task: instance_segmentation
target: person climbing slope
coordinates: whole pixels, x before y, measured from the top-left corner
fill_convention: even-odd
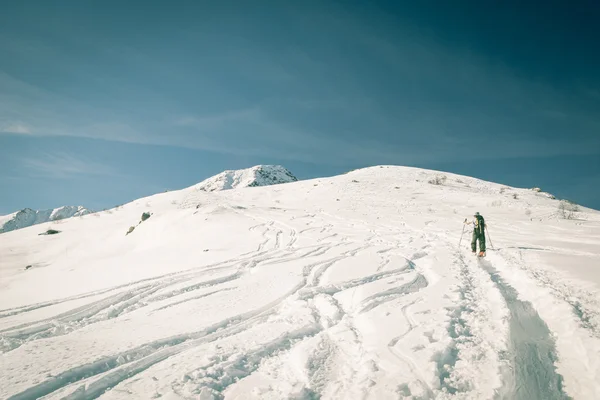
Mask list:
[[[472,252],[475,253],[477,252],[477,241],[479,241],[479,249],[480,251],[478,255],[480,257],[485,257],[486,253],[485,225],[485,221],[478,211],[474,214],[474,218],[472,222],[473,226],[473,233],[471,245]],[[468,223],[466,219],[464,223]]]

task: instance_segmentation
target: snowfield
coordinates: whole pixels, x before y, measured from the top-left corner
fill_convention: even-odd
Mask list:
[[[583,208],[562,219],[559,201],[533,190],[512,188],[467,177],[419,169],[383,166],[354,171],[341,176],[270,186],[211,192],[194,187],[144,198],[112,210],[30,227],[0,235],[0,398],[15,399],[461,399],[600,399],[600,212]],[[492,243],[484,260],[471,255],[471,233],[467,228],[459,248],[464,218],[470,219],[476,210],[486,218]],[[38,236],[52,226],[60,234]],[[143,212],[152,216],[140,223]]]

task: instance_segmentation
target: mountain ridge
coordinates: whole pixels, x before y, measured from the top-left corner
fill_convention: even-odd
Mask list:
[[[4,233],[48,222],[56,221],[74,217],[81,216],[93,213],[93,211],[89,210],[82,206],[62,206],[54,209],[38,210],[34,210],[30,208],[24,208],[16,212],[4,216],[0,216],[0,233]]]
[[[292,173],[281,165],[257,165],[249,168],[234,170],[227,170],[206,179],[192,186],[196,190],[211,192],[247,187],[267,186],[298,181]],[[63,206],[54,209],[40,210],[25,208],[7,215],[0,216],[0,234],[40,224],[90,214],[94,212],[82,206]]]

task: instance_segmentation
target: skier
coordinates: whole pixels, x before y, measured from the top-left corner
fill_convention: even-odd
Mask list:
[[[486,253],[485,230],[486,225],[483,216],[482,217],[478,211],[474,215],[474,220],[472,221],[473,227],[473,233],[471,245],[472,251],[475,255],[477,248],[477,241],[479,241],[479,247],[480,251],[478,255],[480,257],[485,257]],[[465,218],[465,223],[468,223],[466,219]]]

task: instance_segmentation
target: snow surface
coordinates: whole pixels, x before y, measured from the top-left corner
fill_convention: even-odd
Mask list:
[[[81,206],[64,206],[55,209],[45,210],[34,210],[27,208],[17,212],[4,216],[0,216],[0,233],[7,232],[51,221],[56,221],[92,213],[92,211],[88,210]]]
[[[230,170],[226,171],[207,179],[200,183],[194,186],[197,190],[201,190],[209,192],[227,190],[238,188],[262,186],[268,186],[277,184],[293,182],[298,180],[292,173],[282,166],[276,165],[259,165],[251,168],[240,170]]]
[[[373,167],[334,177],[273,186],[208,193],[194,187],[144,198],[112,210],[60,221],[60,234],[38,237],[40,226],[2,234],[0,246],[0,398],[19,399],[153,399],[564,399],[599,399],[600,393],[600,212],[582,208],[569,220],[560,218],[557,201],[530,189],[518,189],[448,173],[442,185],[430,184],[440,172],[398,167]],[[486,218],[491,236],[487,259],[478,259],[469,252],[470,232],[465,232],[459,247],[464,220],[477,210]],[[142,212],[150,212],[152,217],[140,223]]]

